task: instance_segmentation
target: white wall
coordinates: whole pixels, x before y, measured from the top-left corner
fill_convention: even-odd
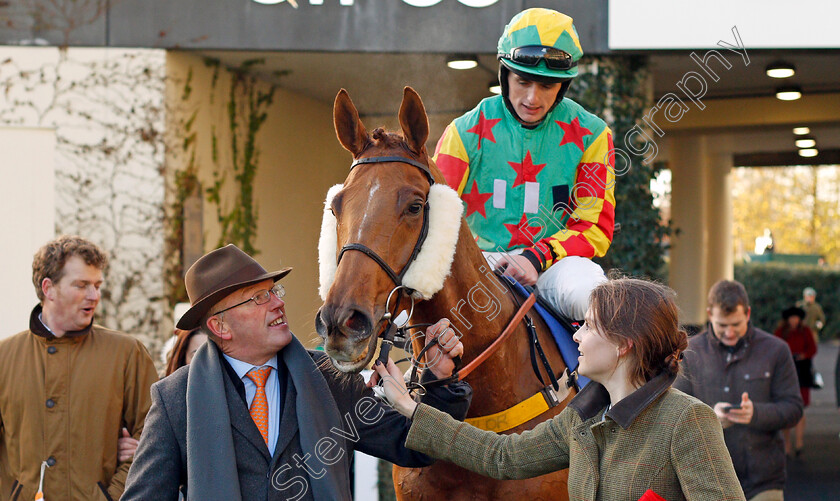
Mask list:
[[[37,300],[31,280],[33,255],[38,248],[54,237],[55,226],[54,173],[55,131],[47,128],[0,127],[0,151],[2,155],[0,166],[0,212],[3,216],[1,225],[3,237],[0,241],[0,255],[3,259],[3,279],[4,287],[0,288],[0,339],[28,328],[28,317]]]

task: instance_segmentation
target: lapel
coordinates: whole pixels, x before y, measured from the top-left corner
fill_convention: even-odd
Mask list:
[[[227,376],[223,378],[225,382],[225,390],[230,416],[231,425],[236,430],[261,453],[267,463],[271,461],[271,456],[259,430],[251,417],[248,409],[239,394],[231,379],[230,375],[225,371]]]
[[[274,468],[274,463],[282,456],[284,452],[290,445],[293,439],[297,435],[298,429],[296,402],[297,397],[296,390],[291,377],[286,377],[286,386],[284,400],[284,406],[280,418],[280,424],[274,457],[272,463],[272,471]]]

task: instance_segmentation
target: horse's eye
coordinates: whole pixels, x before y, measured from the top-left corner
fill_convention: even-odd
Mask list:
[[[411,214],[415,214],[415,215],[420,213],[423,207],[423,204],[419,203],[412,203],[408,208],[408,212]]]

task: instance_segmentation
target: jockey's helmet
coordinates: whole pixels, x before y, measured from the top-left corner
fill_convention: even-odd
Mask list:
[[[578,35],[571,17],[551,9],[539,8],[532,8],[523,11],[513,17],[504,30],[497,47],[497,57],[500,61],[499,78],[506,104],[510,107],[508,96],[508,72],[512,71],[524,78],[544,83],[553,83],[562,82],[563,86],[558,94],[555,105],[561,101],[572,79],[578,75],[578,62],[583,54]]]

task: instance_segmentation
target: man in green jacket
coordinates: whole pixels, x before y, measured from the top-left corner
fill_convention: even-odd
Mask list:
[[[31,312],[29,329],[0,341],[0,494],[15,500],[33,500],[40,491],[47,500],[118,500],[122,493],[131,462],[130,457],[122,462],[118,456],[118,439],[125,434],[139,439],[151,403],[149,386],[158,379],[155,367],[145,347],[132,336],[103,328],[93,323],[107,260],[105,253],[95,244],[76,236],[64,236],[48,243],[36,253],[33,264],[33,283],[40,302]]]

